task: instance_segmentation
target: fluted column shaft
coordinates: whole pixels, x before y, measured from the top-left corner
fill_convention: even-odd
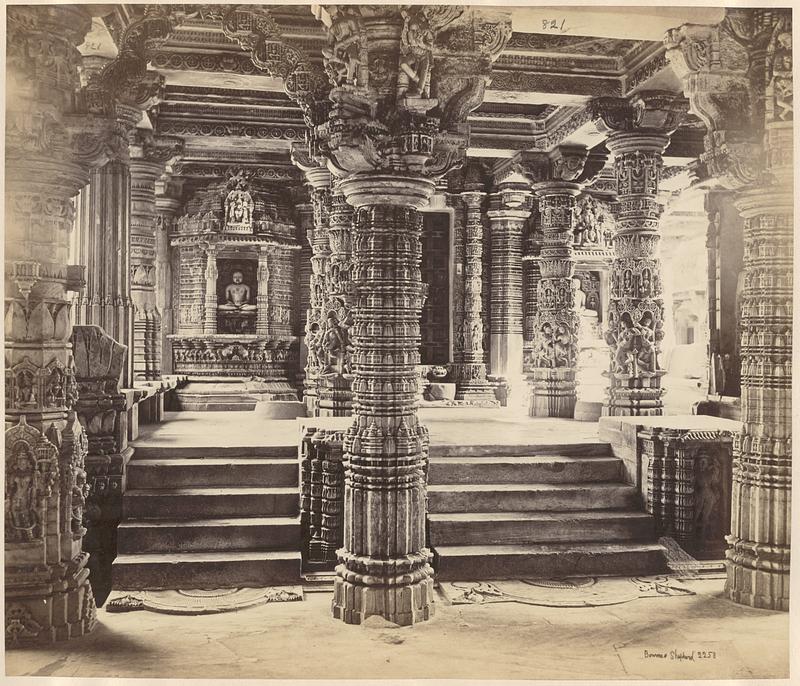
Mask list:
[[[486,379],[486,366],[484,360],[484,334],[482,317],[483,291],[483,238],[484,228],[482,216],[482,210],[485,193],[476,191],[460,193],[466,213],[464,252],[463,348],[461,361],[458,366],[456,399],[472,401],[494,401],[494,394]]]
[[[572,282],[575,264],[572,255],[573,230],[575,199],[580,191],[580,184],[562,181],[537,184],[536,190],[539,200],[543,236],[538,264],[541,276],[537,288],[538,311],[535,318],[532,368],[529,378],[531,393],[529,416],[573,417],[576,400],[576,383],[575,378],[578,354],[578,316],[575,310]]]
[[[352,241],[354,276],[358,297],[355,311],[354,394],[354,423],[345,436],[344,448],[348,465],[346,475],[344,548],[340,551],[333,605],[334,615],[349,623],[358,623],[371,614],[379,614],[398,624],[410,624],[428,617],[432,611],[433,573],[425,543],[425,470],[428,435],[417,416],[417,369],[420,359],[420,320],[422,303],[421,262],[421,216],[417,210],[432,194],[435,184],[427,179],[396,176],[362,175],[343,180],[340,187],[356,210]]]
[[[504,379],[513,385],[522,378],[523,362],[522,287],[522,246],[524,225],[531,212],[530,191],[511,188],[492,194],[490,208],[487,214],[491,223],[491,254],[490,373],[493,379]]]

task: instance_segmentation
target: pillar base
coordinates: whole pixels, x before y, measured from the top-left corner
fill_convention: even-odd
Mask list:
[[[332,605],[332,615],[348,624],[362,624],[369,616],[377,615],[397,625],[406,626],[430,619],[434,613],[434,572],[428,561],[432,554],[426,550],[395,560],[376,560],[352,555],[343,550],[338,550],[339,560],[347,562],[337,566]],[[349,569],[346,563],[359,568],[358,572]]]
[[[529,417],[550,417],[573,418],[577,400],[575,374],[575,370],[571,368],[544,368],[533,370],[529,380],[531,391],[529,409]]]
[[[612,383],[612,387],[607,390],[608,396],[603,408],[603,416],[663,416],[663,404],[662,397],[665,391],[660,387],[661,377],[667,372],[659,371],[647,376],[632,377],[627,375],[615,374]]]
[[[780,611],[788,611],[790,586],[789,563],[790,552],[788,547],[759,545],[741,540],[730,534],[726,539],[731,546],[726,552],[726,563],[727,578],[725,586],[725,593],[729,599],[736,603],[756,608]]]
[[[96,625],[96,607],[92,589],[88,581],[89,571],[85,566],[88,555],[83,554],[77,558],[78,570],[68,579],[53,584],[50,573],[40,573],[20,574],[20,584],[15,584],[13,571],[6,567],[5,619],[6,643],[8,647],[20,645],[45,644],[78,637],[90,633]],[[41,585],[35,584],[39,576],[47,576],[47,581],[43,577]],[[29,579],[27,585],[21,578]]]

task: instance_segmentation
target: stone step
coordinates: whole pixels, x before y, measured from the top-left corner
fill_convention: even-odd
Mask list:
[[[297,486],[299,482],[299,468],[296,460],[275,458],[201,458],[177,459],[132,459],[128,466],[127,485],[128,489],[146,489],[225,486]]]
[[[294,551],[248,551],[244,552],[227,551],[223,552],[189,552],[154,554],[118,555],[112,566],[112,582],[115,590],[231,588],[294,584],[301,582],[301,554]]]
[[[558,444],[537,444],[533,443],[504,445],[500,444],[472,445],[463,445],[431,444],[429,451],[430,457],[489,457],[528,456],[541,455],[582,456],[608,456],[612,454],[610,445],[606,443],[590,443],[586,442],[572,443],[566,442]],[[566,427],[564,433],[569,433]]]
[[[433,514],[428,516],[430,545],[436,548],[440,546],[493,545],[513,545],[555,542],[597,542],[652,541],[654,536],[654,521],[650,515],[640,512],[617,510],[589,510],[573,512],[480,512]]]
[[[439,546],[435,548],[434,566],[439,581],[567,577],[605,575],[650,575],[666,571],[665,549],[660,544],[636,543],[551,543],[535,545],[501,545]]]
[[[428,478],[430,485],[491,483],[498,484],[525,483],[559,483],[605,481],[614,481],[621,477],[621,461],[614,457],[543,456],[470,457],[435,457],[430,460]]]
[[[163,489],[130,489],[123,495],[123,519],[190,519],[216,517],[239,517],[276,515],[293,516],[299,513],[299,488],[185,488]]]
[[[240,518],[182,520],[128,520],[121,523],[118,530],[118,551],[122,554],[172,552],[188,552],[234,550],[299,550],[301,543],[300,517],[246,517]]]
[[[199,400],[194,401],[182,399],[178,401],[178,408],[183,411],[202,412],[214,412],[233,411],[250,412],[254,410],[256,406],[256,400],[251,400],[239,402],[234,402],[230,400],[220,401]]]
[[[638,493],[635,487],[617,483],[597,483],[579,484],[459,484],[433,485],[428,487],[429,512],[433,514],[459,512],[517,512],[535,510],[548,510],[553,511],[601,509],[623,509],[636,507],[638,503]]]
[[[178,445],[134,444],[135,452],[134,460],[150,459],[217,458],[250,458],[254,457],[267,458],[297,458],[298,452],[298,445],[266,446],[261,445],[247,446]]]

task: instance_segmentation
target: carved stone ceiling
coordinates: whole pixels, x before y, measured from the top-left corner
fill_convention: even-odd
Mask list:
[[[278,180],[298,177],[288,158],[292,142],[304,139],[304,126],[299,108],[284,94],[281,81],[259,71],[237,43],[225,37],[216,21],[193,18],[182,24],[153,56],[149,67],[166,76],[165,98],[151,117],[157,132],[184,137],[187,146],[178,173],[196,182],[225,173],[226,168],[236,165],[266,170]],[[678,83],[668,67],[661,42],[601,37],[516,32],[495,65],[493,79],[483,103],[470,117],[472,134],[469,155],[491,158],[504,158],[526,149],[549,149],[576,128],[587,101],[598,95],[624,95],[642,87],[669,87]],[[265,6],[282,29],[285,39],[311,56],[320,58],[327,40],[309,5]],[[134,6],[120,6],[106,22],[113,36],[134,17]]]

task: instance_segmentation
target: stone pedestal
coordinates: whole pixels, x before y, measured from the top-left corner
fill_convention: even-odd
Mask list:
[[[84,519],[87,529],[83,542],[83,550],[89,554],[90,581],[99,607],[103,605],[111,590],[111,565],[116,556],[116,531],[122,516],[122,497],[124,492],[126,467],[134,451],[128,445],[127,412],[129,408],[129,400],[119,387],[127,359],[127,348],[113,339],[98,326],[77,326],[73,328],[72,340],[78,394],[76,413],[88,437],[88,454],[86,460],[86,475],[89,492]]]
[[[701,559],[721,559],[726,548],[725,536],[729,527],[731,508],[732,431],[708,429],[680,429],[680,419],[671,418],[668,426],[645,426],[638,431],[642,476],[646,481],[646,510],[654,516],[657,534],[674,538],[684,550]],[[710,419],[708,424],[713,425],[717,420]]]

